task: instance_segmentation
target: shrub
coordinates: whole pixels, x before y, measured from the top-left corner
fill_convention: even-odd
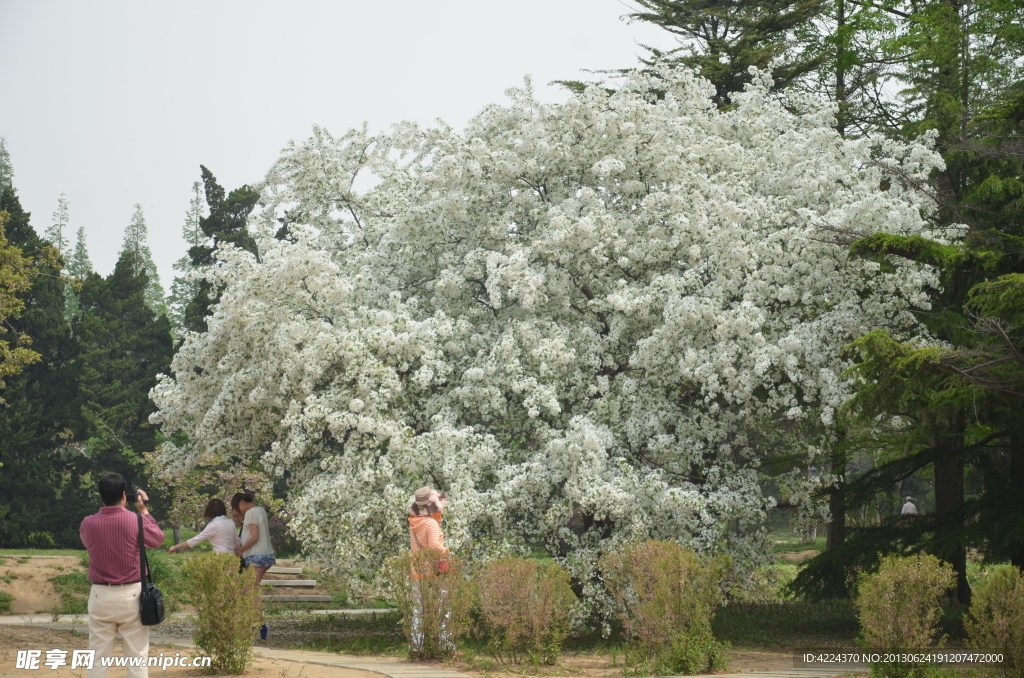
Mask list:
[[[972,648],[1002,652],[1005,661],[999,668],[999,672],[1008,678],[1024,678],[1024,573],[1012,566],[1001,566],[983,584],[975,589],[966,625]]]
[[[12,595],[8,592],[4,591],[0,591],[0,613],[5,613],[10,611],[10,604],[14,599]]]
[[[516,662],[525,652],[534,657],[536,662],[555,663],[569,628],[569,616],[576,599],[571,587],[569,573],[556,565],[519,558],[505,558],[490,562],[476,580],[482,630],[488,639],[488,645],[494,655],[500,660],[504,657]]]
[[[402,613],[402,628],[413,655],[422,659],[448,657],[455,651],[455,644],[468,630],[473,597],[472,585],[463,572],[461,560],[453,555],[430,550],[424,550],[416,553],[405,552],[389,559],[385,564],[384,575],[390,585],[396,608]],[[420,578],[413,578],[414,572]]]
[[[727,557],[702,558],[692,551],[672,542],[649,541],[630,545],[603,558],[601,564],[606,586],[616,603],[625,633],[634,643],[648,669],[656,672],[674,674],[691,674],[724,668],[724,645],[716,640],[711,628],[711,622],[717,607],[723,599],[720,585],[729,566]]]
[[[883,558],[877,572],[862,576],[855,604],[861,625],[861,641],[871,649],[885,653],[922,649],[941,641],[938,632],[942,612],[939,604],[942,597],[955,583],[955,575],[951,567],[932,555],[918,554],[910,557],[888,556]],[[915,664],[887,663],[872,666],[872,674],[895,678],[923,675],[923,667]]]
[[[189,558],[182,568],[187,576],[190,595],[198,614],[195,645],[211,657],[211,672],[242,674],[253,661],[252,647],[257,627],[263,622],[255,579],[255,571],[250,567],[238,573],[238,559],[233,554],[212,552]]]

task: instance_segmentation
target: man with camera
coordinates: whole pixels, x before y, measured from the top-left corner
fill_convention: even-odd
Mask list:
[[[98,658],[113,655],[116,635],[122,635],[124,655],[148,658],[149,640],[149,627],[142,624],[140,609],[141,579],[138,518],[135,513],[126,509],[129,499],[124,478],[118,473],[107,473],[99,479],[98,488],[103,505],[96,514],[85,517],[80,528],[80,537],[89,554],[89,579],[92,583],[88,604],[89,630],[89,648],[96,651],[96,659],[89,671],[89,678],[106,678],[107,671]],[[149,497],[140,489],[131,498],[142,517],[144,543],[147,548],[158,548],[166,538],[145,505]],[[128,678],[147,678],[148,670],[145,659],[142,667],[128,667]]]

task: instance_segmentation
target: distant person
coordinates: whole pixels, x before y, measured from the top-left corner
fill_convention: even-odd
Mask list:
[[[912,502],[912,497],[907,496],[901,510],[901,515],[916,515],[918,512],[916,506]]]
[[[443,554],[449,553],[449,549],[444,544],[444,538],[441,528],[442,515],[446,502],[446,496],[429,487],[425,486],[417,490],[407,511],[410,537],[410,549],[414,554],[426,550],[433,550]],[[420,582],[426,575],[414,569],[411,573],[414,600],[412,626],[410,637],[411,650],[415,655],[423,650],[424,634],[422,630],[423,618],[423,603],[420,593]],[[442,628],[442,640],[454,650],[454,642],[450,639]],[[439,562],[438,574],[442,573]]]
[[[80,536],[89,556],[88,578],[92,583],[88,602],[89,648],[96,651],[96,657],[88,673],[89,678],[106,678],[108,670],[100,658],[113,656],[116,636],[121,634],[124,657],[144,657],[143,666],[126,668],[128,678],[148,678],[149,627],[141,624],[140,598],[142,574],[140,570],[139,527],[137,514],[126,509],[127,498],[125,478],[116,473],[108,473],[99,478],[98,489],[103,504],[98,513],[86,517],[81,523]],[[142,518],[144,545],[149,548],[156,548],[162,545],[165,536],[146,506],[148,495],[139,489],[136,507]]]
[[[234,522],[226,516],[227,510],[224,503],[221,499],[215,498],[209,501],[202,517],[209,522],[199,534],[181,543],[170,547],[169,552],[173,553],[188,548],[193,548],[205,541],[209,540],[214,552],[225,553],[235,553],[241,544]]]
[[[260,585],[265,573],[277,563],[271,543],[269,531],[269,521],[265,509],[254,504],[254,496],[250,493],[239,493],[232,497],[232,507],[244,516],[241,536],[242,544],[234,552],[243,558],[245,566],[255,568],[256,586]],[[269,632],[265,623],[260,630],[260,639],[266,639]]]

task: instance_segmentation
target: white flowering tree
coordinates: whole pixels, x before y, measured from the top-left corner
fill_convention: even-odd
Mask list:
[[[704,551],[726,548],[744,565],[758,562],[764,534],[755,529],[770,501],[760,495],[756,472],[761,443],[812,414],[824,428],[847,395],[841,346],[875,327],[886,327],[904,337],[917,331],[910,309],[925,307],[931,272],[908,263],[887,268],[848,257],[836,234],[925,233],[928,202],[898,177],[922,178],[941,161],[925,146],[843,141],[833,130],[829,110],[792,115],[767,95],[769,81],[761,75],[728,113],[712,106],[710,85],[685,70],[666,70],[658,76],[635,73],[614,93],[595,86],[557,106],[539,102],[528,88],[510,91],[511,103],[488,107],[462,131],[401,125],[385,136],[355,130],[337,139],[318,128],[307,142],[288,146],[261,186],[263,204],[250,225],[262,234],[260,261],[239,249],[223,248],[210,277],[223,293],[204,334],[188,335],[167,376],[152,393],[164,433],[187,433],[189,447],[164,447],[162,464],[183,470],[208,453],[250,460],[289,477],[296,529],[308,548],[338,567],[367,572],[407,541],[404,509],[413,489],[427,482],[450,493],[445,539],[452,548],[477,556],[541,545],[561,559],[591,595],[596,553],[622,541],[648,537],[680,540]]]

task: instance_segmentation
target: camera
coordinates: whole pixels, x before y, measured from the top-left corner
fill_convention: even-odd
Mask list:
[[[128,504],[133,504],[138,502],[138,495],[137,491],[126,491],[126,500]],[[147,502],[143,502],[144,504]]]

